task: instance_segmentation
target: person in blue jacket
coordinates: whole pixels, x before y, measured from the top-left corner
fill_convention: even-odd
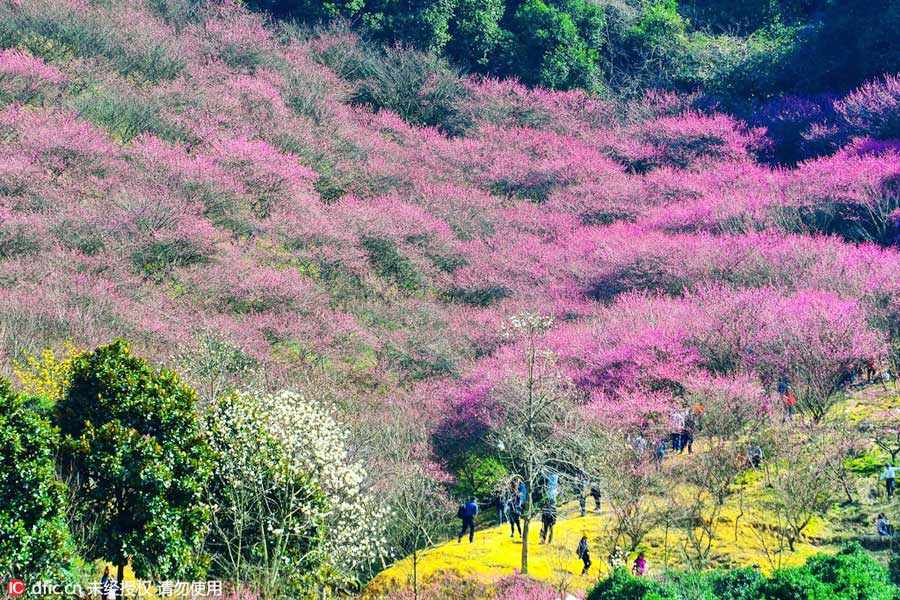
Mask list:
[[[458,538],[458,543],[460,543],[467,530],[469,531],[469,540],[471,544],[474,540],[475,522],[475,518],[478,513],[479,509],[474,497],[470,497],[468,501],[460,508],[459,515],[462,520],[462,528]]]

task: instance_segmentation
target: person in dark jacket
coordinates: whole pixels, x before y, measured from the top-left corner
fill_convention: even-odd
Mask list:
[[[474,523],[475,518],[478,513],[478,508],[474,497],[470,497],[463,507],[461,507],[460,516],[462,520],[462,528],[458,538],[458,543],[460,543],[467,530],[469,531],[469,540],[471,544],[474,539],[475,526]]]
[[[587,535],[584,531],[576,551],[577,557],[582,560],[584,566],[581,575],[583,576],[587,574],[592,563],[590,557],[590,553]]]
[[[502,496],[501,492],[498,490],[494,492],[492,499],[492,504],[495,509],[497,518],[497,526],[501,525],[505,522],[506,518],[505,513],[505,503]]]
[[[580,513],[583,518],[586,514],[586,501],[585,486],[583,481],[579,480],[574,483],[573,488],[578,500],[579,504]]]
[[[545,500],[542,509],[542,528],[540,532],[540,544],[549,543],[547,544],[552,544],[553,534],[553,528],[556,522],[557,514],[555,509],[549,500]]]
[[[593,499],[595,507],[595,511],[601,511],[601,493],[599,483],[593,483],[590,488],[590,494]]]
[[[110,571],[108,565],[104,570],[103,575],[100,582],[100,592],[102,600],[108,600],[109,596],[112,586],[114,580],[111,578]]]
[[[520,500],[517,494],[513,494],[507,501],[506,509],[507,515],[511,530],[511,538],[514,537],[517,529],[521,539],[522,533],[520,519],[521,512],[520,507]]]

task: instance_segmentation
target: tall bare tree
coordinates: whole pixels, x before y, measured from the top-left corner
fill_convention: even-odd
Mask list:
[[[580,414],[572,388],[559,371],[555,355],[540,347],[542,336],[552,325],[552,318],[526,312],[512,316],[508,332],[521,354],[521,369],[507,377],[503,383],[495,389],[492,396],[497,416],[496,426],[493,431],[494,441],[502,459],[511,473],[517,474],[526,485],[523,514],[521,573],[528,574],[529,542],[529,525],[535,513],[535,489],[544,482],[549,473],[575,474],[583,472],[591,457],[587,435],[588,423]]]

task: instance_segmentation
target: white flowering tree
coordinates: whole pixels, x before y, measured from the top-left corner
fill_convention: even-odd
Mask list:
[[[212,571],[237,583],[252,582],[265,597],[287,592],[307,592],[352,584],[355,575],[385,554],[382,528],[387,516],[362,487],[367,473],[348,456],[345,432],[322,405],[293,392],[273,393],[234,393],[219,399],[208,417],[208,436],[218,458],[209,493],[213,516],[207,546],[212,558]]]

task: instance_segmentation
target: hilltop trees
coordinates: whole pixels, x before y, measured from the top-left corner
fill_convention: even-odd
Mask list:
[[[139,578],[186,577],[202,573],[206,566],[197,556],[210,515],[202,497],[212,466],[212,456],[201,431],[194,409],[196,394],[171,371],[152,369],[144,359],[133,356],[124,341],[119,340],[73,359],[70,385],[56,408],[56,419],[63,437],[61,468],[69,481],[77,482],[75,500],[78,516],[96,520],[88,558],[106,560],[118,566],[117,581],[122,581],[124,567],[129,561]]]

